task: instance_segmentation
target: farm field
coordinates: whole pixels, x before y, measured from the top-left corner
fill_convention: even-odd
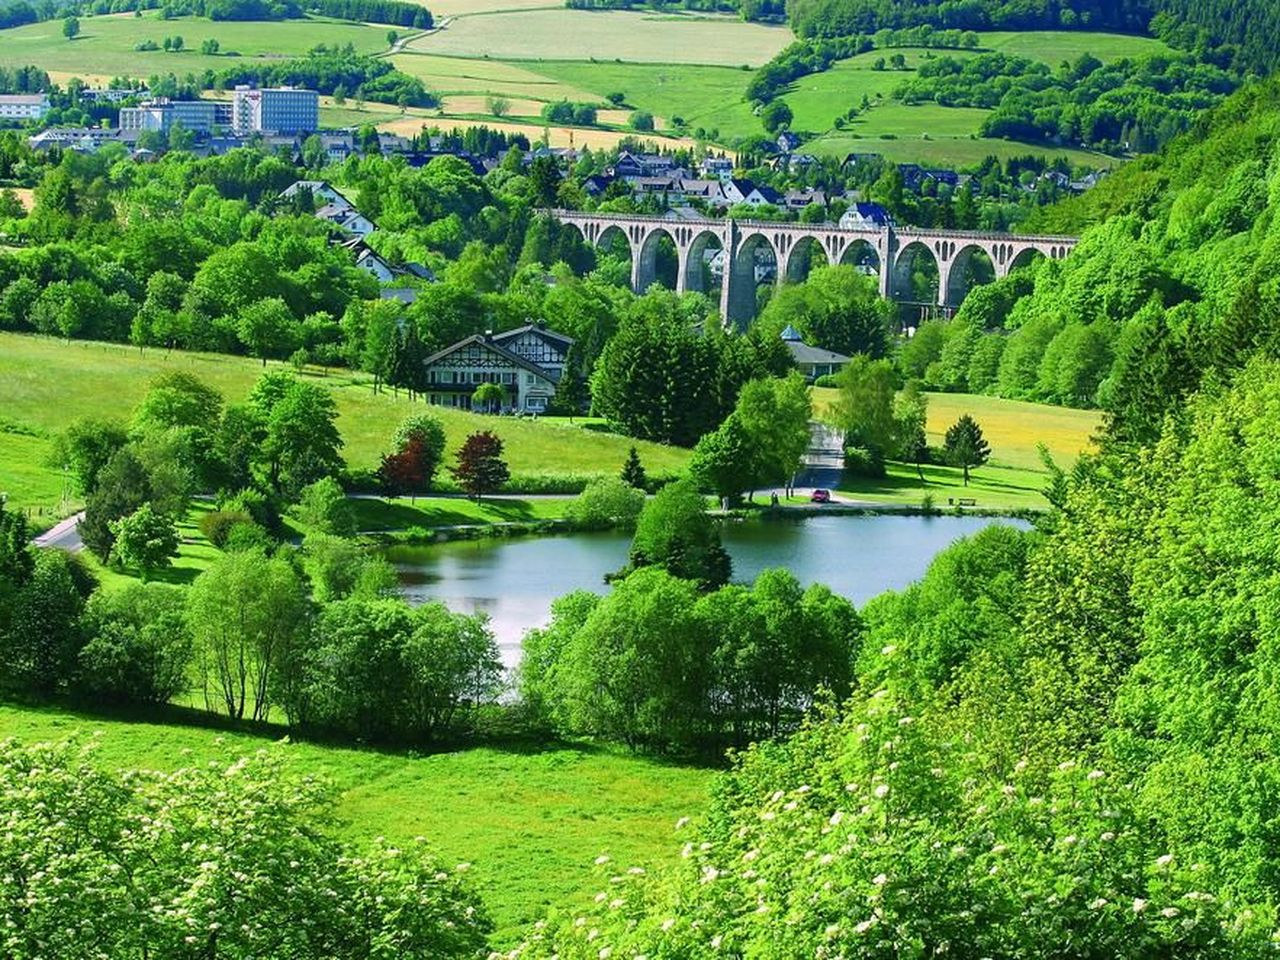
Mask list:
[[[1116,167],[1122,161],[1104,154],[1072,148],[1056,147],[1011,140],[983,138],[977,136],[912,138],[894,136],[889,139],[868,136],[857,137],[842,133],[830,133],[805,144],[805,149],[817,156],[843,158],[850,153],[878,153],[891,162],[933,164],[963,168],[979,164],[990,155],[1002,160],[1030,155],[1041,155],[1052,158],[1064,157],[1071,163],[1103,169]]]
[[[850,499],[918,506],[926,494],[931,495],[937,507],[946,507],[949,498],[973,498],[982,509],[1044,509],[1042,492],[1049,477],[1039,459],[1038,445],[1043,442],[1059,466],[1068,470],[1082,453],[1092,448],[1092,438],[1101,424],[1101,413],[970,394],[929,393],[927,435],[929,446],[941,447],[947,429],[963,414],[970,413],[980,425],[992,451],[990,463],[971,471],[971,484],[965,488],[961,469],[942,466],[924,466],[927,483],[922,483],[914,465],[890,463],[885,479],[846,478],[839,492]],[[820,417],[833,401],[838,391],[816,387],[814,393],[815,409]]]
[[[220,21],[191,17],[163,20],[153,11],[138,17],[125,13],[81,18],[81,35],[69,42],[62,34],[60,19],[4,30],[0,44],[0,65],[11,67],[34,63],[51,72],[82,77],[147,76],[158,73],[183,73],[227,69],[252,58],[276,59],[303,54],[318,44],[352,44],[359,53],[374,53],[387,49],[386,27],[320,18],[265,23]],[[146,39],[161,44],[166,36],[182,35],[185,49],[178,53],[134,50],[135,46]],[[223,54],[208,57],[198,51],[205,39],[218,39]],[[228,56],[230,50],[241,56]]]
[[[429,88],[439,94],[467,94],[524,97],[544,101],[566,99],[599,100],[603,97],[571,83],[560,82],[553,74],[547,74],[539,63],[537,72],[522,65],[491,60],[404,52],[390,58],[397,69],[420,79]]]
[[[563,4],[541,0],[430,0],[422,4],[427,5],[437,23],[445,18],[470,16],[531,9],[562,8]]]
[[[1084,54],[1091,54],[1106,63],[1125,57],[1147,56],[1171,52],[1163,41],[1154,38],[1120,34],[1077,31],[1046,31],[1014,32],[994,31],[980,34],[981,48],[1042,61],[1055,67],[1065,60],[1074,60]]]
[[[521,930],[551,907],[585,902],[600,887],[591,862],[604,852],[622,867],[659,864],[678,855],[673,824],[680,816],[698,816],[715,773],[705,769],[671,765],[583,746],[553,745],[542,749],[485,747],[422,755],[296,743],[270,747],[283,732],[271,729],[259,735],[180,725],[177,717],[161,722],[100,718],[59,709],[0,706],[0,736],[30,743],[94,738],[97,762],[105,769],[169,770],[269,748],[283,750],[289,768],[325,777],[335,786],[335,831],[354,841],[426,837],[449,863],[469,863],[472,880],[496,923],[494,946],[511,946]]]
[[[752,74],[738,67],[674,64],[596,63],[569,60],[540,62],[535,66],[539,73],[573,88],[590,90],[598,98],[614,92],[624,93],[627,106],[648,111],[661,118],[682,117],[691,128],[717,129],[722,138],[760,133],[760,126],[743,94]]]
[[[654,62],[760,66],[793,40],[788,29],[749,23],[730,17],[660,16],[618,11],[585,12],[566,9],[541,9],[491,16],[457,18],[446,27],[412,40],[405,49],[414,52],[528,61],[543,59]]]
[[[127,418],[156,374],[174,370],[189,371],[222,392],[228,403],[242,400],[264,369],[254,360],[220,355],[149,350],[143,353],[122,345],[62,340],[0,333],[0,408],[11,423],[50,435],[80,416]],[[481,429],[493,429],[506,443],[506,455],[513,474],[591,474],[616,472],[634,443],[648,469],[655,472],[680,472],[688,462],[688,451],[562,424],[482,416],[443,408],[430,408],[445,424],[449,451],[456,449],[468,433]],[[312,370],[306,378],[331,389],[339,409],[338,427],[345,441],[344,454],[352,468],[374,469],[398,423],[411,412],[423,410],[426,405],[388,392],[374,393],[369,379],[343,370],[326,376]],[[62,485],[55,468],[29,476],[32,454],[28,438],[0,432],[0,490],[26,490],[43,498],[23,503],[14,495],[16,506],[53,508]],[[292,369],[273,362],[267,369]]]
[[[763,132],[743,94],[752,74],[741,65],[752,61],[738,31],[718,35],[714,47],[725,52],[718,66],[684,56],[666,29],[656,49],[640,25],[671,25],[672,19],[630,13],[539,10],[474,18],[417,39],[394,62],[438,92],[469,95],[466,100],[446,100],[445,113],[483,122],[488,115],[487,96],[545,102],[562,98],[599,102],[609,93],[623,92],[628,106],[649,111],[664,121],[677,116],[721,142]],[[843,156],[850,152],[878,152],[893,160],[972,165],[993,154],[1002,158],[1030,153],[1063,156],[1076,165],[1112,166],[1114,159],[1085,151],[977,137],[986,111],[925,105],[907,106],[892,99],[893,93],[925,60],[939,56],[971,57],[987,49],[1034,57],[1054,65],[1088,50],[1105,59],[1166,50],[1159,41],[1124,35],[1043,31],[1026,33],[996,32],[981,34],[979,51],[902,50],[908,71],[874,70],[873,65],[886,51],[874,51],[836,64],[831,70],[798,79],[784,97],[796,116],[792,127],[814,137],[806,148],[821,156]],[[560,35],[574,17],[593,17],[590,28],[576,33],[593,41],[581,49],[565,45]],[[632,24],[625,35],[626,49],[610,60],[611,48],[594,43],[597,37],[610,35],[615,25]],[[867,97],[872,107],[837,132],[834,120]],[[575,144],[617,142],[583,134],[574,137]],[[544,38],[545,22],[561,22],[554,40]],[[682,40],[705,19],[691,20],[679,27]],[[560,129],[557,145],[570,142],[566,130]],[[657,48],[665,62],[652,62]]]

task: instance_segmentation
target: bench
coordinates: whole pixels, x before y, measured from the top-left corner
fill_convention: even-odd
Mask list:
[[[958,499],[952,498],[948,498],[948,504],[963,507],[975,507],[977,504],[976,499],[968,498],[962,498]]]

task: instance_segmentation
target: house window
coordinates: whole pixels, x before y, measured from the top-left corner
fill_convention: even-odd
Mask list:
[[[501,381],[503,384],[512,385],[515,381],[515,374],[511,372],[505,372],[501,374]]]
[[[526,399],[526,409],[533,411],[544,411],[546,407],[546,399],[542,397],[531,397]]]
[[[531,386],[535,384],[536,380],[535,376],[532,374],[527,374],[525,379],[526,385]]]

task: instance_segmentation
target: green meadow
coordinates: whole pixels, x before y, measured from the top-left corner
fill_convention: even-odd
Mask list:
[[[228,402],[242,401],[262,373],[263,365],[250,359],[211,354],[139,350],[122,345],[76,341],[0,333],[0,407],[10,425],[37,433],[36,437],[0,431],[0,491],[9,491],[15,505],[50,510],[56,506],[63,485],[57,469],[31,457],[70,421],[82,416],[127,418],[145,394],[149,381],[162,372],[178,370],[192,373],[220,391]],[[636,445],[648,470],[657,473],[680,472],[688,463],[689,451],[631,439],[574,424],[486,416],[441,408],[429,408],[445,425],[449,452],[458,448],[467,434],[487,428],[502,437],[513,474],[598,474],[618,471],[632,445]],[[428,409],[422,401],[410,402],[404,393],[374,392],[370,378],[346,370],[326,373],[312,368],[302,376],[333,391],[339,413],[338,424],[348,465],[359,470],[376,468],[397,425],[410,413]],[[267,369],[292,369],[272,362]]]
[[[415,40],[395,62],[440,93],[467,95],[446,101],[444,113],[474,120],[491,117],[484,99],[493,95],[529,104],[565,98],[599,103],[609,93],[623,93],[628,107],[644,110],[669,123],[675,116],[726,141],[763,132],[743,93],[753,74],[742,65],[755,63],[756,35],[739,31],[754,25],[687,17],[536,9],[469,18]],[[795,115],[792,127],[812,138],[805,148],[821,156],[843,157],[851,152],[877,152],[895,161],[971,165],[992,154],[1004,158],[1031,153],[1065,157],[1073,163],[1111,167],[1113,159],[1086,151],[979,137],[986,111],[900,103],[892,95],[927,60],[941,56],[970,57],[987,50],[998,50],[1054,64],[1090,51],[1103,60],[1167,50],[1158,40],[1113,34],[1044,31],[1026,33],[994,32],[982,34],[979,51],[903,49],[907,70],[874,70],[874,63],[892,52],[875,51],[837,63],[831,70],[799,78],[783,96]],[[836,119],[867,98],[871,107],[836,130]],[[710,48],[700,37],[700,29],[715,26],[718,33]]]
[[[1072,61],[1084,54],[1089,54],[1105,62],[1110,62],[1121,58],[1156,55],[1170,52],[1168,46],[1161,40],[1133,35],[1077,31],[1048,31],[1010,32],[994,31],[980,35],[982,48],[1042,61],[1055,67],[1064,61]]]
[[[214,21],[193,17],[162,19],[156,11],[147,11],[140,16],[121,14],[81,17],[81,35],[69,41],[62,34],[62,21],[57,19],[0,31],[0,65],[8,67],[35,64],[58,77],[106,78],[128,76],[143,78],[160,73],[186,73],[230,68],[246,58],[270,58],[302,55],[318,44],[352,44],[359,53],[375,53],[387,49],[386,27],[314,17],[298,20],[263,22]],[[179,52],[134,50],[137,44],[150,39],[160,46],[166,36],[182,36],[185,48]],[[220,54],[211,56],[200,53],[201,42],[215,38],[220,44]]]
[[[602,882],[591,866],[599,855],[612,857],[611,868],[655,865],[673,857],[676,819],[700,814],[714,773],[702,768],[672,765],[584,745],[486,746],[428,755],[301,743],[280,745],[292,769],[326,778],[335,787],[334,831],[353,840],[427,838],[448,862],[469,864],[472,879],[497,925],[494,946],[508,946],[548,909],[588,901]],[[210,729],[208,716],[178,712],[161,720],[93,716],[56,708],[0,706],[0,739],[15,737],[27,743],[77,738],[96,742],[96,760],[103,768],[171,770],[267,748],[284,733],[270,727],[255,733]],[[205,726],[182,724],[197,719]]]
[[[933,497],[935,507],[946,508],[949,500],[973,499],[979,509],[1002,510],[1045,509],[1043,492],[1050,476],[1041,462],[1038,447],[1043,443],[1059,467],[1069,469],[1083,452],[1088,451],[1101,424],[1101,413],[970,394],[929,393],[927,436],[930,447],[942,447],[946,430],[967,412],[978,422],[992,450],[989,464],[972,470],[969,487],[964,486],[961,469],[934,465],[923,467],[924,482],[914,465],[889,463],[887,477],[876,479],[845,477],[838,494],[853,500],[918,507],[926,495]],[[838,395],[836,390],[820,388],[814,390],[815,409],[821,417]]]

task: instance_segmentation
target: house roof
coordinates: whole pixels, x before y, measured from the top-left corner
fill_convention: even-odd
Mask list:
[[[781,333],[780,337],[783,341],[790,342],[803,342],[803,337],[793,325],[788,324]]]
[[[835,352],[811,346],[800,341],[787,340],[786,344],[797,364],[845,364],[851,361],[849,357]]]
[[[423,364],[429,366],[465,347],[475,344],[480,345],[504,358],[515,365],[555,383],[559,382],[559,374],[531,362],[499,344],[491,337],[481,334],[476,334],[455,343],[426,358]]]
[[[845,215],[855,214],[861,219],[870,221],[881,226],[889,224],[891,220],[887,210],[879,204],[867,202],[856,202],[848,208]]]
[[[435,275],[429,268],[422,264],[410,261],[395,269],[399,274],[408,275],[420,279],[431,281],[435,280]]]
[[[514,338],[527,332],[534,332],[552,339],[560,341],[567,345],[571,345],[575,342],[573,338],[548,328],[545,324],[531,323],[496,334],[491,339],[496,342],[500,342]]]

